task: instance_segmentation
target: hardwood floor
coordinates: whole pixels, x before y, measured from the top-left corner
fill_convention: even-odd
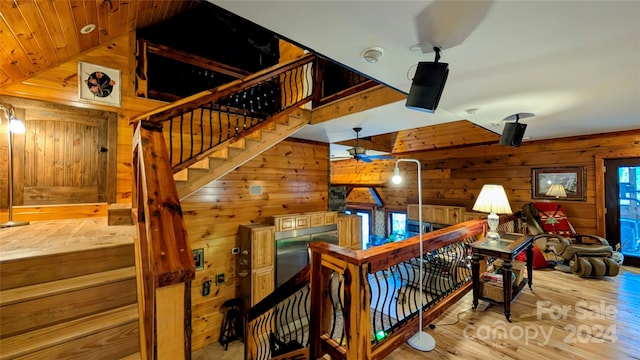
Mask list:
[[[17,227],[0,229],[0,261],[18,258],[31,257],[45,254],[68,251],[75,249],[84,249],[128,243],[132,243],[137,230],[134,225],[120,226],[108,226],[106,217],[93,218],[43,221],[33,221],[28,225]]]
[[[462,300],[433,322],[435,329],[425,328],[436,339],[436,348],[430,352],[420,352],[405,344],[388,356],[387,360],[438,359],[557,359],[561,360],[570,359],[640,359],[638,340],[640,336],[640,268],[625,267],[617,277],[598,279],[583,279],[574,275],[552,270],[534,270],[533,292],[526,287],[512,305],[512,323],[506,322],[502,306],[481,301],[477,310],[471,309],[472,293],[467,294]],[[193,353],[193,360],[240,360],[244,358],[242,344],[235,340],[226,352],[217,342]]]
[[[455,306],[451,308],[434,322],[435,328],[426,330],[436,339],[436,349],[428,353],[422,353],[404,345],[389,356],[388,360],[402,360],[431,358],[438,359],[611,359],[640,359],[637,340],[640,336],[640,271],[636,268],[625,268],[617,277],[600,279],[581,279],[574,275],[551,270],[535,270],[533,277],[533,292],[526,287],[512,305],[512,323],[507,323],[500,305],[491,305],[483,309],[488,304],[481,301],[478,310],[471,310],[472,294],[468,294]]]
[[[425,353],[415,350],[404,344],[389,356],[388,360],[435,359],[591,359],[640,359],[639,339],[640,335],[640,268],[625,267],[617,277],[598,279],[584,279],[554,270],[534,270],[533,291],[525,288],[511,307],[513,323],[507,323],[502,311],[502,306],[481,302],[479,309],[471,310],[472,294],[467,294],[462,300],[433,322],[435,329],[425,328],[436,339],[436,347],[433,351]],[[106,226],[106,219],[87,219],[41,222],[35,222],[25,227],[0,229],[0,259],[37,255],[49,251],[58,251],[72,247],[112,245],[116,242],[131,241],[135,231],[134,226]],[[234,340],[226,351],[217,342],[193,352],[193,360],[243,360],[243,343]]]

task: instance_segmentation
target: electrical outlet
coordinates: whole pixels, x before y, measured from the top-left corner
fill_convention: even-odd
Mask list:
[[[220,286],[220,285],[224,284],[225,280],[225,274],[223,273],[221,273],[216,275],[216,286]]]
[[[206,280],[203,282],[202,295],[204,296],[208,296],[210,293],[212,280]]]
[[[204,267],[204,251],[203,247],[198,249],[194,249],[192,250],[193,258],[196,270],[202,270]]]

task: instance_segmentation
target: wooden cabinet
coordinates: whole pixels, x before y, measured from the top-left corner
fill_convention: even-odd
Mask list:
[[[337,222],[337,212],[334,211],[324,212],[324,225],[329,225],[336,224]]]
[[[337,212],[333,211],[328,212],[323,211],[315,212],[274,216],[268,220],[274,225],[276,232],[288,231],[335,224],[337,223]]]
[[[295,226],[296,220],[294,216],[286,216],[282,217],[275,217],[273,218],[274,222],[273,223],[275,227],[275,231],[285,231],[294,230]]]
[[[410,220],[419,220],[419,205],[417,204],[408,204],[407,207],[407,218]]]
[[[362,236],[361,217],[357,215],[344,215],[342,214],[337,216],[338,232],[339,245],[348,248],[358,250],[362,250]]]
[[[310,221],[310,217],[307,213],[302,215],[296,215],[295,218],[295,229],[302,229],[309,228]]]
[[[482,220],[486,219],[488,214],[487,213],[469,212],[465,212],[463,217],[463,221],[476,220]]]
[[[324,224],[324,217],[325,219],[324,213],[320,212],[316,213],[313,213],[309,214],[309,221],[310,227],[314,227],[323,226]]]
[[[252,280],[251,303],[251,307],[257,303],[273,292],[274,286],[275,281],[273,268],[260,268],[252,272]]]
[[[430,223],[452,225],[464,221],[465,208],[463,207],[438,205],[422,205],[422,221]],[[407,204],[407,218],[410,220],[419,220],[419,204]]]
[[[237,258],[237,264],[236,264],[240,297],[244,300],[244,310],[248,309],[254,305],[274,290],[275,277],[274,270],[275,250],[274,231],[275,227],[267,224],[249,224],[247,225],[240,225],[238,230],[240,253]]]

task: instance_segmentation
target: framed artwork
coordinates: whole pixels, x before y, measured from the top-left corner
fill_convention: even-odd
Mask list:
[[[532,199],[572,200],[577,201],[586,201],[586,196],[585,192],[586,184],[586,172],[585,167],[563,167],[561,168],[532,168]],[[547,194],[550,188],[553,184],[560,184],[563,186],[567,196],[559,198]]]
[[[78,74],[79,84],[79,99],[120,107],[121,105],[121,87],[122,83],[120,77],[120,71],[102,66],[83,62],[79,62]]]

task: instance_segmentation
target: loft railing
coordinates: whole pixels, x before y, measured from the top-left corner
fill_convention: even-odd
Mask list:
[[[400,242],[392,243],[362,251],[354,251],[326,243],[314,243],[310,245],[312,253],[311,282],[306,282],[308,269],[306,268],[251,309],[246,316],[245,359],[262,360],[277,358],[318,358],[328,353],[332,359],[382,359],[417,332],[419,311],[421,304],[425,323],[434,319],[471,290],[470,244],[486,234],[486,221],[474,220],[423,235],[423,262],[419,256],[419,240],[417,236]],[[519,215],[501,217],[500,231],[520,232],[522,225]],[[419,269],[421,262],[423,267],[423,287],[419,283]]]

